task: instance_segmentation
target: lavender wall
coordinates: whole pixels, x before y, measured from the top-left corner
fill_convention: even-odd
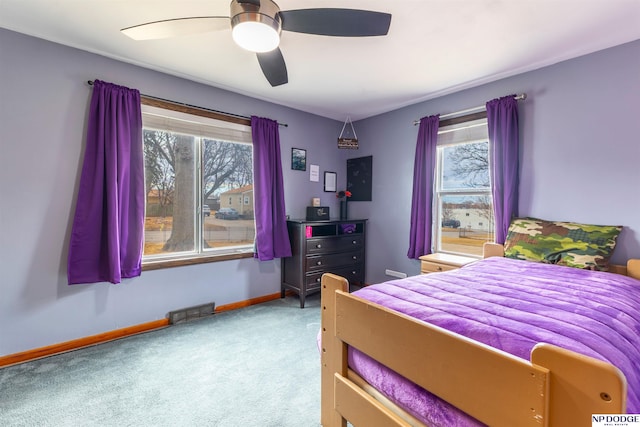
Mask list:
[[[253,115],[268,117],[290,125],[280,129],[287,211],[291,216],[302,217],[314,194],[334,204],[334,200],[324,196],[322,182],[310,183],[307,172],[291,171],[290,166],[291,147],[307,148],[308,162],[320,165],[320,171],[337,169],[340,155],[334,141],[342,123],[119,62],[85,52],[0,29],[0,272],[0,356],[74,339],[163,318],[168,311],[212,301],[219,305],[280,292],[280,265],[278,261],[264,262],[248,259],[144,272],[142,277],[125,281],[121,285],[101,284],[68,286],[66,282],[66,256],[83,151],[87,108],[91,92],[86,80],[99,79],[136,88],[145,94],[248,116]]]
[[[407,259],[411,178],[417,129],[411,122],[425,115],[451,112],[475,106],[500,95],[525,92],[530,96],[521,106],[522,132],[521,213],[545,218],[625,225],[615,257],[617,263],[640,255],[640,201],[637,188],[640,181],[640,126],[638,100],[640,93],[640,41],[415,105],[355,123],[360,150],[337,150],[336,141],[342,123],[151,71],[45,41],[0,29],[0,294],[0,356],[5,355],[163,318],[169,310],[214,301],[219,305],[279,292],[280,268],[278,261],[262,263],[248,259],[152,271],[118,285],[102,284],[66,286],[66,254],[81,160],[90,90],[84,81],[95,78],[137,88],[143,93],[238,114],[266,116],[290,125],[281,129],[286,202],[290,216],[302,217],[311,197],[318,196],[337,213],[335,196],[323,192],[322,182],[310,183],[307,174],[289,169],[290,148],[307,148],[308,164],[319,164],[321,174],[326,170],[338,171],[338,187],[345,188],[346,158],[373,155],[373,201],[350,203],[350,215],[369,219],[367,282],[385,281],[385,267],[417,275],[419,263]]]
[[[640,40],[627,44],[408,107],[355,123],[361,147],[359,155],[374,155],[373,202],[351,203],[350,212],[370,219],[368,245],[367,280],[371,283],[390,279],[383,274],[387,268],[413,274],[419,273],[419,263],[407,258],[413,162],[418,127],[412,125],[414,120],[436,113],[444,114],[482,105],[487,101],[500,96],[525,92],[529,96],[519,107],[521,126],[521,155],[520,214],[552,219],[590,223],[624,225],[612,261],[624,264],[629,257],[640,257]]]

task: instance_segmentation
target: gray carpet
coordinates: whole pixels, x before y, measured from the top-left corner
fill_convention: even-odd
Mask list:
[[[237,310],[143,334],[35,361],[0,369],[0,426],[225,426],[295,427],[319,426],[320,402],[320,362],[316,342],[320,319],[318,294],[308,297],[305,309],[300,309],[298,297],[289,297]]]

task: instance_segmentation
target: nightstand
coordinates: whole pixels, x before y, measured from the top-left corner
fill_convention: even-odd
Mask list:
[[[421,261],[421,274],[423,274],[453,270],[457,269],[467,264],[477,260],[476,258],[442,253],[433,253],[435,254],[430,254],[419,257]]]

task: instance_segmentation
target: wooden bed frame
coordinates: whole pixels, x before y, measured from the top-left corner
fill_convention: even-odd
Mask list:
[[[540,427],[591,426],[591,415],[602,413],[624,413],[626,409],[626,380],[621,372],[613,365],[548,344],[539,344],[533,349],[530,362],[438,327],[414,319],[348,293],[348,280],[328,273],[322,276],[321,353],[321,391],[322,395],[321,422],[323,427],[345,427],[347,420],[356,427],[399,426],[425,426],[420,421],[388,400],[347,367],[347,347],[352,346],[486,424],[495,427],[533,426]],[[617,266],[611,270],[640,279],[640,258],[628,262],[626,267]],[[487,255],[500,255],[489,250]]]

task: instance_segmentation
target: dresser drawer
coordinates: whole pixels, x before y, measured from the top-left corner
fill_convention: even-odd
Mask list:
[[[325,254],[308,256],[305,261],[306,263],[306,271],[318,270],[336,267],[353,264],[364,260],[364,251],[362,250],[343,253]]]
[[[332,271],[331,272],[347,279],[352,284],[356,284],[360,285],[364,284],[364,278],[365,274],[364,267],[364,263],[360,263]]]
[[[349,236],[341,237],[309,239],[306,242],[306,254],[317,254],[324,253],[348,251],[362,248],[363,246],[364,239],[363,235],[351,235]]]
[[[308,290],[313,290],[319,288],[321,284],[321,278],[324,273],[332,273],[344,277],[352,283],[364,283],[364,263],[356,263],[358,264],[351,265],[347,267],[331,268],[328,267],[321,270],[310,272],[305,277],[305,282]]]
[[[305,276],[305,280],[306,286],[308,290],[312,290],[320,288],[321,282],[321,278],[325,271],[316,271]]]
[[[421,273],[426,273],[439,272],[453,270],[457,269],[460,267],[449,265],[445,265],[438,263],[426,261],[422,260],[421,263]]]

